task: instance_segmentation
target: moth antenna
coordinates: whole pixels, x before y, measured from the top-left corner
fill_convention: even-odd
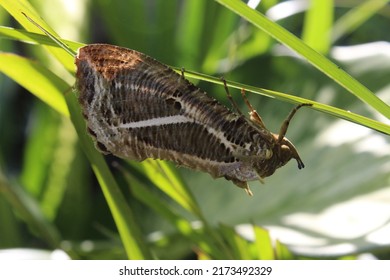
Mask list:
[[[224,85],[225,90],[227,95],[227,97],[230,102],[232,106],[237,112],[239,115],[243,115],[237,104],[234,100],[228,88],[226,80],[225,81],[224,77],[222,77],[220,78]]]
[[[78,54],[75,52],[68,46],[59,39],[57,38],[52,34],[44,28],[37,23],[23,12],[21,12],[26,18],[38,28],[44,33],[60,47],[70,54],[73,58],[74,57]]]
[[[287,132],[288,127],[291,120],[295,114],[301,107],[306,106],[312,106],[312,104],[308,103],[303,103],[301,104],[300,104],[294,108],[292,110],[287,117],[283,123],[280,129],[277,142],[280,143],[281,143]]]

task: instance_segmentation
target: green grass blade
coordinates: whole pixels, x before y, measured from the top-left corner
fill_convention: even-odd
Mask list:
[[[38,24],[52,34],[58,38],[56,32],[49,27],[41,18],[38,13],[31,5],[28,1],[24,0],[0,0],[0,5],[4,7],[10,15],[12,15],[27,31],[34,32],[42,33],[42,31],[35,25],[27,19],[23,13],[27,15],[32,19]],[[74,64],[73,59],[70,59],[71,56],[64,50],[60,48],[47,46],[47,50],[57,58],[69,72],[74,72]]]
[[[128,179],[129,185],[135,197],[140,201],[152,209],[172,224],[181,234],[185,236],[200,248],[206,254],[216,259],[224,259],[228,256],[217,246],[219,241],[213,239],[213,235],[205,233],[204,229],[199,229],[195,230],[191,221],[180,215],[170,205],[155,194],[148,190],[148,188],[142,184],[139,180],[127,173],[124,173]],[[203,223],[203,228],[207,229],[207,225]]]
[[[18,185],[12,184],[5,178],[0,171],[0,192],[9,203],[12,207],[15,212],[36,232],[47,244],[53,248],[59,248],[61,240],[60,235],[57,229],[45,218],[40,209],[38,202],[22,188]]]
[[[25,190],[36,198],[40,197],[45,188],[47,178],[49,177],[49,170],[53,168],[52,162],[55,154],[54,149],[59,146],[57,141],[59,138],[58,129],[59,125],[62,120],[61,116],[53,110],[48,110],[45,104],[36,103],[31,114],[35,116],[34,124],[30,130],[28,139],[26,141],[23,156],[23,166],[22,171],[19,177],[21,183],[24,187]],[[42,151],[42,144],[43,142],[46,150]],[[70,138],[75,134],[71,133]],[[37,164],[38,161],[41,164]]]
[[[330,39],[330,31],[332,27],[333,21],[333,11],[334,9],[333,0],[324,1],[322,0],[311,0],[310,3],[310,7],[306,13],[302,38],[305,43],[314,49],[321,53],[327,53],[329,49],[331,44]]]
[[[233,256],[233,259],[246,260],[253,259],[253,258],[249,249],[250,246],[248,241],[246,240],[235,231],[235,229],[229,226],[221,224],[219,227],[220,232],[224,237],[224,238],[228,244],[228,246],[232,252]]]
[[[256,251],[258,254],[259,259],[264,260],[274,260],[275,258],[275,254],[274,249],[272,245],[272,241],[270,235],[269,236],[269,231],[263,228],[253,225],[253,228],[255,236],[255,243]]]
[[[14,54],[6,53],[0,53],[0,72],[2,72],[32,93],[57,111],[62,115],[69,116],[68,109],[64,98],[63,93],[70,90],[72,88],[60,78],[38,63]]]
[[[349,111],[344,110],[328,105],[307,99],[283,93],[260,88],[255,87],[231,81],[227,81],[228,86],[238,89],[244,89],[248,92],[251,92],[294,104],[308,103],[312,104],[311,108],[348,121],[367,127],[385,134],[390,135],[390,125],[365,117],[354,113]],[[211,82],[217,84],[223,85],[223,82],[218,78],[213,77],[203,74],[191,71],[186,71],[186,77],[198,79],[205,81]],[[179,69],[174,69],[179,72]]]
[[[228,81],[229,86],[239,89],[243,88],[247,91],[252,92],[296,104],[303,103],[309,103],[313,104],[313,109],[329,114],[336,117],[362,125],[375,130],[390,135],[390,125],[385,124],[360,115],[318,102],[279,92],[258,88],[234,82]],[[54,42],[46,36],[32,33],[29,32],[0,27],[0,34],[2,34],[8,38],[12,39],[16,39],[33,43],[46,44],[56,46]],[[186,70],[186,76],[190,78],[194,78],[222,85],[222,83],[220,79],[195,72]],[[74,49],[84,45],[83,44],[70,41],[64,41],[67,45]],[[48,97],[47,103],[50,105],[50,97]],[[6,64],[1,64],[0,67],[6,67]],[[174,68],[180,73],[180,68]],[[50,92],[48,91],[42,91],[42,94]],[[58,110],[57,105],[52,107]],[[382,105],[388,108],[389,106],[385,104]],[[32,93],[36,92],[29,88]],[[23,85],[20,80],[18,82]]]
[[[125,248],[130,259],[142,259],[151,257],[143,242],[139,228],[125,199],[119,190],[119,188],[102,156],[94,147],[91,138],[86,134],[85,123],[82,117],[79,109],[79,105],[74,94],[68,92],[66,100],[68,107],[63,102],[61,106],[56,105],[57,103],[52,101],[54,96],[59,100],[65,101],[60,92],[69,90],[70,86],[45,68],[36,63],[16,55],[4,54],[0,54],[0,67],[4,68],[5,73],[45,101],[64,115],[69,115],[67,108],[71,109],[71,117],[78,133],[81,143],[101,186],[115,220]],[[13,67],[7,67],[7,65],[13,65]],[[34,77],[34,79],[26,78],[27,77]]]
[[[314,66],[368,105],[374,108],[378,112],[390,119],[390,107],[367,88],[339,67],[324,56],[315,51],[294,35],[279,25],[273,22],[259,12],[248,7],[244,2],[237,0],[215,0],[219,3],[223,5],[251,23],[266,32],[278,41],[299,54],[310,62]]]
[[[143,172],[151,181],[156,186],[170,197],[177,203],[182,207],[199,218],[203,219],[202,218],[201,210],[197,204],[195,199],[193,195],[189,189],[173,172],[166,162],[155,160],[147,160],[139,164],[143,167]]]
[[[355,30],[364,23],[386,5],[390,0],[368,0],[360,2],[362,3],[353,8],[335,22],[332,32],[332,41],[335,42],[343,36],[347,35]]]
[[[207,3],[206,1],[183,1],[183,11],[182,16],[177,20],[179,21],[178,26],[179,29],[178,32],[182,36],[177,36],[175,44],[178,48],[178,52],[175,56],[177,57],[177,61],[179,61],[188,68],[196,68],[196,62],[200,61],[193,58],[199,58],[200,50],[202,46],[202,30],[204,27],[205,22],[203,18],[199,18],[199,15],[204,17],[203,12]]]
[[[80,111],[79,105],[74,94],[68,94],[66,97],[66,102],[70,111],[70,115],[77,132],[84,151],[86,154],[96,175],[107,201],[116,224],[127,254],[130,259],[140,259],[151,258],[148,248],[143,240],[140,230],[134,218],[130,208],[120,190],[102,155],[94,148],[91,138],[86,134],[85,123]],[[26,18],[22,13],[23,12],[33,19],[37,23],[53,34],[55,34],[39,17],[32,7],[25,0],[13,1],[2,0],[0,4],[23,25],[27,29],[35,30],[38,28]],[[49,49],[67,69],[74,73],[74,62],[71,58],[68,53],[61,49],[48,47]],[[37,69],[30,67],[29,71],[30,75],[34,70],[42,76],[46,75],[51,76],[47,69],[40,67]],[[50,84],[50,79],[47,79],[45,83]],[[60,92],[64,92],[63,87],[60,87]],[[32,78],[29,83],[35,83]],[[56,78],[59,84],[61,79]],[[25,77],[35,77],[33,75]],[[67,84],[63,81],[62,85]],[[4,64],[8,66],[13,64]]]
[[[151,180],[164,191],[169,194],[172,198],[185,208],[199,215],[200,211],[198,206],[194,204],[194,200],[191,195],[188,189],[180,182],[177,179],[170,168],[163,162],[158,163],[151,161],[140,163],[144,168],[144,170]],[[45,35],[36,34],[24,31],[12,29],[4,27],[0,27],[0,33],[4,38],[20,40],[31,43],[46,44],[57,47],[59,46]],[[72,48],[77,48],[83,45],[82,44],[69,41],[63,41]],[[164,173],[159,173],[161,176],[154,175],[156,168]]]
[[[151,255],[146,244],[143,239],[140,229],[129,206],[106,163],[102,155],[95,148],[91,138],[86,132],[85,123],[81,113],[79,104],[75,95],[70,93],[66,98],[66,99],[70,112],[71,118],[74,125],[79,136],[80,141],[84,151],[91,164],[93,170],[99,182],[114,219],[129,259],[150,259]]]
[[[35,33],[30,32],[23,30],[11,28],[10,27],[0,26],[0,38],[20,41],[26,43],[44,45],[53,47],[60,48],[60,46],[46,35]],[[81,47],[86,45],[84,44],[72,41],[60,39],[63,42],[73,50],[76,50]]]
[[[295,259],[295,257],[290,251],[287,246],[283,244],[278,240],[276,240],[275,248],[275,252],[276,252],[277,259],[282,260],[290,260]]]

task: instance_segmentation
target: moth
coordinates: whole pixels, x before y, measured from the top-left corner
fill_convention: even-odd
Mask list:
[[[78,98],[89,133],[94,140],[97,148],[105,154],[109,153],[122,158],[140,161],[149,158],[167,160],[188,168],[208,173],[215,178],[223,177],[252,195],[247,181],[260,180],[273,174],[277,169],[293,159],[297,161],[299,169],[305,167],[295,147],[285,136],[290,121],[298,109],[313,104],[300,104],[292,110],[282,125],[279,134],[272,133],[267,129],[258,113],[254,110],[242,91],[245,102],[249,109],[249,120],[242,114],[233,100],[224,81],[224,85],[230,101],[237,112],[231,111],[189,81],[169,67],[142,53],[126,48],[105,44],[91,44],[78,49],[75,59],[76,70],[76,84],[79,94]],[[22,14],[61,47],[73,56],[74,52],[62,42],[22,12]]]
[[[223,177],[231,181],[237,186],[246,190],[248,194],[252,195],[247,182],[264,178],[273,174],[275,170],[284,165],[292,158],[297,161],[299,169],[305,167],[295,147],[285,136],[289,122],[299,108],[308,104],[301,104],[292,111],[283,125],[279,134],[271,133],[265,126],[261,118],[245,98],[246,103],[250,109],[249,120],[240,113],[231,111],[190,82],[169,67],[142,53],[126,48],[104,44],[91,44],[79,49],[75,61],[77,67],[76,84],[79,94],[79,100],[87,125],[87,129],[95,141],[97,148],[104,153],[109,153],[122,158],[140,161],[149,158],[167,160],[188,168],[208,173],[215,178]]]

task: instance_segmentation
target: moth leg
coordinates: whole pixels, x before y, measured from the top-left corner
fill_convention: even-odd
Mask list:
[[[265,184],[265,182],[263,178],[258,174],[257,174],[259,182],[262,184]]]
[[[241,93],[244,101],[250,111],[249,113],[250,117],[250,120],[264,129],[267,129],[261,117],[260,116],[250,103],[246,96],[245,89],[241,89]]]
[[[306,106],[312,106],[312,104],[308,103],[303,103],[301,104],[300,104],[291,110],[291,111],[283,123],[280,129],[280,131],[278,137],[278,143],[281,143],[287,132],[287,130],[291,120],[295,114],[301,107]]]
[[[221,79],[224,85],[225,90],[227,95],[227,97],[232,106],[237,112],[239,115],[243,115],[237,104],[234,100],[227,86],[226,79],[225,81],[224,77],[219,78]]]
[[[181,75],[184,80],[185,78],[185,74],[184,76],[185,68],[182,67],[181,70]]]
[[[239,181],[241,180],[226,178],[230,180],[231,180],[234,184],[240,188],[244,189],[246,193],[250,196],[253,196],[253,193],[249,187],[248,183],[244,181]]]

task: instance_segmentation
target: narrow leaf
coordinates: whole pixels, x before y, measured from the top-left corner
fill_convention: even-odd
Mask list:
[[[255,243],[258,255],[259,255],[259,259],[264,260],[271,260],[275,259],[275,255],[274,250],[272,243],[271,237],[270,236],[268,230],[265,229],[254,225],[253,228],[255,235]]]
[[[377,111],[385,116],[385,117],[390,118],[390,107],[367,88],[327,58],[314,50],[307,45],[294,35],[279,25],[273,22],[259,12],[248,7],[244,2],[237,0],[215,0],[251,23],[269,34],[278,41],[291,49],[306,59],[314,66],[357,97],[367,104],[371,106]]]
[[[66,92],[72,90],[70,86],[57,76],[46,68],[38,63],[14,54],[6,53],[0,53],[0,71],[12,79],[32,93],[37,97],[63,115],[69,116],[68,109],[63,94]]]

